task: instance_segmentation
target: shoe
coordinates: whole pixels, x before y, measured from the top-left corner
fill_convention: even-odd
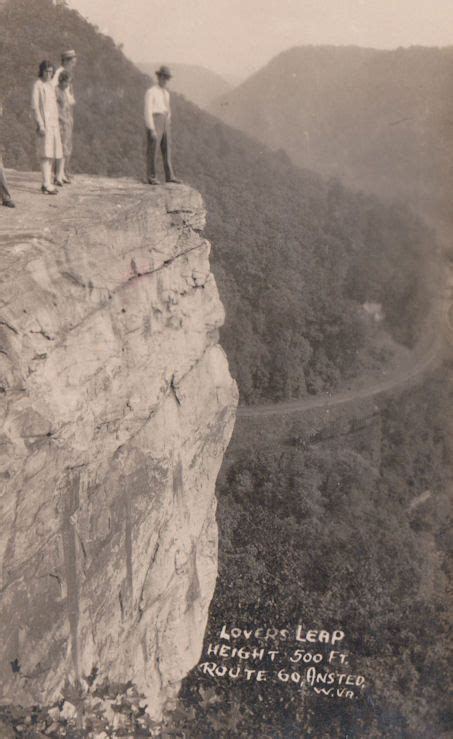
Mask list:
[[[54,185],[57,185],[59,187],[63,187],[63,181],[56,178],[54,180]]]
[[[169,183],[179,184],[183,184],[181,180],[175,177],[174,177],[167,179],[166,182]]]
[[[43,185],[41,187],[41,191],[43,194],[52,195],[56,195],[58,194],[58,190],[55,188],[52,189],[47,187]]]
[[[72,184],[72,179],[70,177],[66,176],[62,178],[62,182],[65,184]]]
[[[10,199],[7,199],[3,201],[2,204],[4,207],[14,208],[16,207],[14,201]]]
[[[153,185],[157,185],[161,184],[159,180],[156,178],[148,178],[147,181],[148,184]]]

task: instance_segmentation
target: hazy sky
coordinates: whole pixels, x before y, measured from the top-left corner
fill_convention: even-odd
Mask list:
[[[245,76],[263,65],[276,54],[292,46],[307,44],[352,44],[371,47],[390,48],[415,44],[434,46],[453,45],[453,0],[67,0],[70,7],[75,8],[118,42],[124,43],[124,51],[135,61],[169,61],[199,64],[220,72]]]

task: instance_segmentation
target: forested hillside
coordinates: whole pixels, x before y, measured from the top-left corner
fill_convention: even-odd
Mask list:
[[[447,218],[451,208],[450,192],[453,182],[450,153],[453,145],[453,47],[443,48],[414,47],[389,51],[351,47],[325,47],[297,47],[284,52],[234,90],[215,101],[210,110],[228,123],[255,136],[274,149],[284,148],[294,163],[328,174],[340,176],[353,185],[385,196],[392,195],[410,201],[417,207],[425,207]]]
[[[297,739],[304,736],[334,739],[357,738],[446,739],[452,735],[453,719],[447,688],[452,683],[448,638],[451,622],[451,522],[452,437],[449,433],[453,369],[451,358],[420,385],[398,395],[382,396],[369,406],[340,410],[330,422],[296,415],[265,427],[240,419],[218,483],[218,517],[220,529],[219,574],[200,664],[184,680],[177,707],[161,732],[146,719],[138,691],[128,682],[113,684],[85,675],[79,690],[66,686],[65,698],[84,708],[86,725],[112,736],[161,737]],[[25,728],[26,719],[54,739],[63,735],[83,738],[84,732],[74,728],[75,719],[62,714],[57,725],[46,707],[7,707],[0,708],[0,722]],[[256,628],[286,629],[293,636],[298,623],[306,629],[343,630],[346,636],[339,649],[347,655],[347,665],[327,663],[332,644],[297,642],[277,634],[267,639],[253,633]],[[330,684],[317,683],[318,694],[308,685],[308,671],[314,664],[299,659],[295,649],[324,656],[317,669],[321,677],[330,672],[364,677],[363,689],[352,687],[353,699],[327,692]],[[234,675],[204,672],[203,663],[233,670]],[[224,655],[208,653],[208,645],[226,645]],[[232,635],[234,627],[252,632],[252,637]],[[266,680],[256,681],[257,668],[266,671]],[[223,627],[231,639],[220,638]],[[119,717],[121,730],[112,731]],[[243,650],[233,657],[231,647]]]
[[[175,94],[173,98],[174,157],[177,173],[204,194],[209,214],[207,236],[213,241],[213,266],[228,318],[221,338],[240,386],[243,402],[292,397],[331,389],[361,373],[364,368],[377,368],[388,359],[383,332],[394,341],[410,346],[415,342],[430,302],[429,265],[433,249],[432,236],[419,221],[399,206],[387,207],[374,198],[350,192],[335,181],[325,182],[318,175],[294,167],[284,154],[271,152],[245,135],[226,126]],[[113,176],[126,175],[142,179],[144,170],[143,94],[150,80],[130,63],[111,39],[99,33],[75,11],[54,7],[50,0],[9,0],[0,15],[2,55],[0,71],[0,96],[4,106],[3,135],[6,165],[22,169],[36,168],[34,128],[30,115],[30,92],[40,59],[58,60],[63,48],[76,48],[79,57],[75,83],[77,103],[73,162],[76,171]],[[385,318],[380,327],[362,310],[365,301],[381,304]]]
[[[340,415],[317,433],[307,432],[307,419],[294,417],[283,432],[278,426],[259,434],[239,419],[229,457],[219,481],[220,563],[219,577],[200,665],[206,662],[233,668],[240,664],[242,676],[205,673],[199,665],[185,681],[175,722],[179,732],[198,737],[213,736],[223,729],[229,737],[299,738],[394,737],[421,739],[450,736],[453,725],[448,699],[449,664],[448,637],[452,617],[448,596],[451,577],[451,442],[449,408],[452,402],[452,359],[419,386],[394,397],[381,397],[373,411]],[[322,673],[333,671],[365,677],[363,689],[354,688],[354,700],[323,692],[330,684],[318,683],[318,695],[303,682],[281,682],[277,673],[305,675],[313,663],[288,659],[296,647],[312,653],[330,654],[331,644],[288,642],[281,638],[219,639],[223,625],[253,630],[261,626],[293,631],[296,624],[315,629],[342,629],[347,634],[340,650],[348,652],[347,667],[324,663],[316,668]],[[209,643],[277,651],[276,660],[223,656],[207,651]],[[246,680],[243,668],[267,670],[267,681]]]

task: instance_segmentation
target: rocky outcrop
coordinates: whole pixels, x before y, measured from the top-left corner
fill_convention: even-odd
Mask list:
[[[232,430],[238,393],[217,337],[224,315],[208,260],[210,245],[202,236],[205,214],[200,196],[187,186],[147,187],[124,180],[81,178],[54,198],[40,196],[36,176],[9,176],[18,209],[0,213],[0,257],[2,265],[0,305],[0,404],[1,560],[0,675],[3,702],[42,704],[57,699],[66,680],[76,683],[94,672],[117,681],[131,680],[145,693],[151,715],[158,718],[165,703],[177,692],[180,681],[198,660],[217,571],[217,531],[215,519],[215,480]]]

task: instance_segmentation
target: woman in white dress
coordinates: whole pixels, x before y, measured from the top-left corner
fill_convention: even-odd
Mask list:
[[[43,194],[57,194],[57,190],[52,184],[52,164],[55,159],[56,175],[57,184],[61,182],[63,174],[63,156],[59,125],[58,110],[55,89],[51,82],[54,72],[54,65],[48,61],[43,61],[39,66],[39,76],[33,86],[32,99],[32,109],[37,128],[37,154],[40,161],[42,176],[42,185],[41,190]]]

